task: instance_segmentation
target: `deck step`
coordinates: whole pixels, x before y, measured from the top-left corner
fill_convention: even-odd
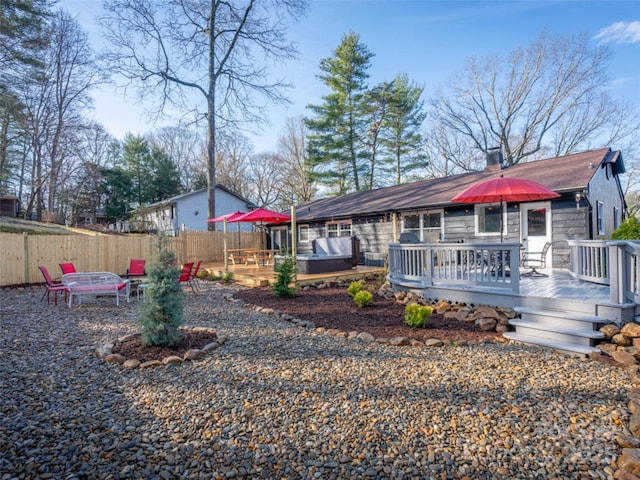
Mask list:
[[[506,332],[502,334],[506,339],[517,341],[528,344],[541,346],[554,349],[560,352],[575,355],[588,355],[594,353],[598,353],[602,352],[598,348],[570,343],[550,340],[538,337],[534,337],[520,334],[516,332]]]
[[[596,330],[596,325],[611,323],[609,319],[605,317],[592,314],[557,310],[537,309],[526,307],[515,307],[514,310],[521,315],[522,319],[527,320],[532,320],[541,324],[551,325],[560,329],[585,330]]]
[[[509,320],[509,324],[515,326],[518,334],[555,341],[570,343],[574,343],[586,346],[593,346],[594,341],[606,338],[601,332],[591,329],[578,329],[538,322],[534,320],[516,319]]]
[[[576,312],[556,310],[537,309],[526,307],[515,307],[514,310],[519,313],[531,314],[535,314],[537,315],[542,314],[550,317],[554,317],[564,319],[585,321],[593,323],[610,323],[610,321],[605,317]]]

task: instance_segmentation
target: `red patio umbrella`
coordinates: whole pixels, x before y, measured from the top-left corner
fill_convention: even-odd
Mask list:
[[[224,222],[225,217],[228,223],[233,222],[235,218],[239,217],[246,214],[248,212],[244,212],[236,211],[236,212],[225,214],[214,218],[208,219],[205,221],[210,223],[217,222]]]
[[[472,203],[470,204],[500,202],[501,209],[500,216],[500,227],[501,241],[502,243],[503,230],[502,219],[504,202],[519,202],[543,200],[560,197],[559,194],[539,183],[525,179],[504,177],[502,174],[500,177],[482,181],[472,185],[451,199],[453,203]]]
[[[257,209],[235,218],[232,220],[226,220],[229,222],[244,222],[267,223],[282,223],[292,220],[289,215],[272,211],[262,208]]]

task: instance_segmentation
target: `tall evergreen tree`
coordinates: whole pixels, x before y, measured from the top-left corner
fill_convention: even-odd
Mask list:
[[[152,177],[145,196],[148,202],[155,202],[178,195],[181,191],[180,174],[176,164],[163,150],[156,146],[151,148],[151,157]]]
[[[132,200],[139,207],[150,200],[148,192],[149,181],[153,177],[152,158],[151,149],[146,139],[140,136],[135,136],[127,133],[123,142],[123,158],[126,169],[131,176],[132,184]]]
[[[351,32],[342,36],[341,44],[335,49],[333,57],[322,59],[319,66],[322,72],[318,77],[332,92],[323,96],[324,104],[308,106],[316,117],[307,120],[307,125],[311,133],[309,140],[309,150],[310,162],[318,183],[328,186],[338,194],[343,194],[352,189],[358,191],[362,189],[361,176],[363,170],[362,157],[358,148],[358,133],[362,126],[363,119],[361,113],[363,97],[367,89],[366,82],[371,59],[374,55],[364,44],[360,43],[359,35]]]
[[[422,137],[420,130],[426,115],[421,97],[424,88],[410,84],[407,74],[400,74],[391,82],[390,96],[387,114],[384,118],[383,123],[382,143],[390,153],[393,161],[393,171],[395,178],[395,184],[400,184],[407,181],[407,175],[419,168],[426,168],[427,164],[426,156],[421,151]]]

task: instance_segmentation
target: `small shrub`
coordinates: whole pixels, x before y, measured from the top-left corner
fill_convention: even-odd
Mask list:
[[[232,273],[228,272],[222,275],[221,279],[224,282],[229,282],[231,281],[233,277]]]
[[[274,267],[274,269],[277,273],[277,277],[272,289],[274,292],[276,297],[281,298],[290,298],[295,297],[296,291],[295,287],[289,287],[294,278],[294,274],[296,266],[291,257],[288,257],[280,264]]]
[[[141,341],[146,346],[174,346],[182,337],[179,328],[183,321],[183,293],[182,286],[177,282],[181,271],[176,267],[175,256],[172,252],[161,248],[159,257],[150,264],[147,280],[148,284],[145,293],[145,301],[140,304],[137,321],[141,326]]]
[[[370,304],[373,300],[373,296],[371,293],[367,291],[362,290],[357,293],[353,297],[355,302],[359,308],[362,308]]]
[[[619,227],[615,230],[611,236],[612,239],[619,240],[640,240],[640,223],[636,217],[632,216],[627,219],[621,223]]]
[[[405,323],[410,327],[417,328],[422,327],[426,327],[428,318],[432,313],[432,307],[415,304],[408,304],[405,309]]]
[[[353,298],[358,293],[362,290],[363,286],[363,283],[360,279],[359,281],[355,281],[350,284],[347,291],[349,295]]]

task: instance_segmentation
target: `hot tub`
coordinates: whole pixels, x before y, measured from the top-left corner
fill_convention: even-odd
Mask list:
[[[315,274],[340,271],[348,270],[352,270],[352,259],[350,255],[329,255],[307,254],[300,254],[296,256],[297,264],[297,272],[301,274]],[[274,258],[274,265],[278,265],[282,263],[286,257],[277,255]]]

